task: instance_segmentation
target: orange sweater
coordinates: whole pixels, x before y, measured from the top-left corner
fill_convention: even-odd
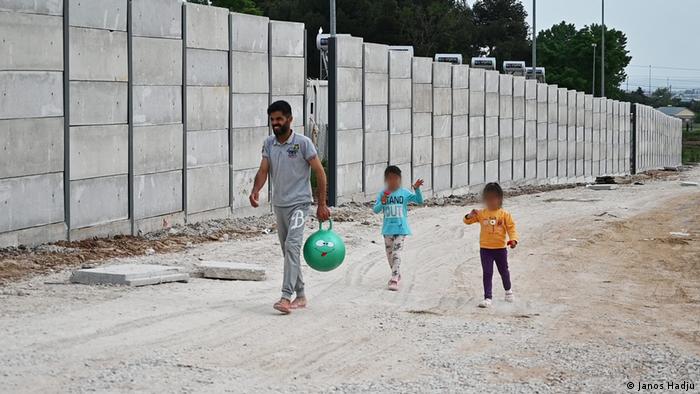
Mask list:
[[[481,226],[480,237],[480,247],[486,249],[499,249],[506,248],[506,233],[510,240],[518,241],[518,235],[515,227],[515,223],[510,213],[503,209],[493,211],[486,209],[478,210],[477,216],[472,216],[468,215],[464,217],[465,224],[473,224],[478,222]]]

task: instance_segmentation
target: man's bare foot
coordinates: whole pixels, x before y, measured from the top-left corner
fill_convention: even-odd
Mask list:
[[[302,309],[306,307],[307,305],[307,301],[306,297],[296,297],[291,303],[291,309]]]
[[[291,313],[292,306],[289,300],[287,299],[282,298],[272,306],[274,307],[273,308],[283,314],[287,314]]]

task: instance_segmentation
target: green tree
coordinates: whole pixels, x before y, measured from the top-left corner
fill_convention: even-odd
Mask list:
[[[538,34],[538,62],[547,68],[547,81],[567,88],[591,93],[593,72],[594,68],[596,73],[596,95],[600,94],[599,88],[600,74],[601,26],[593,24],[577,30],[574,25],[562,22]],[[625,69],[631,60],[627,46],[627,36],[619,30],[605,28],[605,91],[607,97],[617,99],[625,97],[624,92],[618,87],[626,78]],[[593,44],[596,44],[596,65],[593,64]]]
[[[254,0],[188,0],[188,2],[200,4],[207,4],[219,7],[226,8],[233,12],[237,12],[256,15],[262,15],[262,10],[258,8]]]
[[[476,29],[476,42],[478,47],[486,50],[485,55],[496,57],[499,65],[505,60],[521,60],[528,59],[531,48],[528,38],[528,31],[529,27],[526,22],[527,14],[520,0],[479,0],[473,5],[474,21]]]

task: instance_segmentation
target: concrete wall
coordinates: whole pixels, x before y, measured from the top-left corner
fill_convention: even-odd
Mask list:
[[[469,73],[469,67],[466,65],[457,65],[452,67],[452,178],[452,188],[457,193],[466,191],[469,184]]]
[[[548,85],[544,83],[537,83],[537,109],[536,136],[537,140],[536,145],[536,177],[539,183],[546,183],[548,179],[548,174],[547,170],[548,162],[548,137],[549,117],[548,98],[549,92]]]
[[[432,156],[433,152],[432,133],[432,117],[433,105],[432,88],[433,74],[432,70],[433,64],[432,59],[428,58],[414,57],[412,63],[412,133],[413,137],[412,156],[412,175],[415,179],[420,178],[425,181],[424,190],[424,194],[428,196],[432,195],[433,182],[432,175]]]
[[[269,18],[237,13],[232,13],[230,18],[230,44],[231,118],[231,135],[230,142],[232,159],[231,164],[232,177],[231,188],[231,205],[235,215],[244,215],[266,213],[265,209],[252,210],[249,205],[248,199],[261,158],[259,154],[264,140],[269,134],[268,120],[266,109],[270,102],[269,41]],[[265,207],[269,202],[268,188],[264,188],[259,195]]]
[[[513,77],[510,75],[500,75],[499,78],[499,182],[505,186],[510,185],[513,179]]]
[[[0,188],[0,246],[58,240],[66,237],[64,202],[64,161],[63,16],[62,4],[44,4],[24,2],[11,2],[0,6],[0,102]],[[11,12],[16,7],[22,8],[22,12]],[[31,49],[26,47],[31,42]]]
[[[366,200],[363,187],[364,181],[364,169],[363,158],[364,154],[363,121],[363,42],[362,38],[339,36],[337,42],[337,149],[337,197],[339,202],[358,200]]]
[[[485,71],[482,69],[470,69],[469,72],[469,175],[469,185],[476,190],[485,182]]]
[[[230,96],[229,87],[229,13],[226,9],[186,3],[184,10],[184,25],[185,58],[183,66],[185,71],[185,94],[184,99],[186,131],[185,140],[185,157],[187,168],[185,174],[186,210],[189,221],[201,218],[226,217],[230,216],[230,183],[229,158],[230,152],[229,137]]]
[[[525,78],[517,76],[513,78],[513,162],[512,179],[517,183],[522,183],[525,178],[525,113],[526,109],[525,102]]]
[[[558,92],[558,85],[547,85],[547,156],[547,178],[549,179],[549,183],[557,183],[558,175]]]
[[[363,188],[368,198],[374,198],[384,185],[383,173],[389,161],[389,127],[388,123],[389,83],[389,68],[388,57],[389,51],[387,45],[364,43],[363,48],[363,107],[364,183]]]
[[[485,148],[484,155],[485,177],[485,182],[497,182],[499,179],[499,119],[500,103],[499,105],[500,95],[499,90],[500,76],[498,71],[485,71],[485,98],[484,121],[484,133],[485,137],[484,144]]]
[[[389,108],[388,112],[389,122],[389,164],[398,166],[402,171],[404,187],[409,187],[413,178],[411,170],[412,154],[412,135],[411,131],[412,125],[412,58],[409,52],[401,51],[389,51]]]
[[[110,235],[130,232],[129,197],[129,115],[128,100],[129,78],[128,36],[126,19],[127,1],[102,2],[98,5],[72,0],[69,3],[68,24],[69,68],[69,136],[67,141],[69,149],[69,181],[71,238],[76,239],[98,235]],[[102,7],[111,18],[106,19],[101,11]]]
[[[601,160],[601,112],[602,98],[598,97],[594,97],[592,101],[592,140],[591,144],[592,148],[591,157],[592,163],[591,170],[592,176],[600,176],[601,166],[600,164]]]
[[[432,91],[433,109],[432,124],[433,134],[433,138],[432,142],[433,146],[433,168],[432,177],[433,189],[436,195],[450,195],[452,188],[452,113],[453,109],[452,96],[452,65],[449,63],[433,63],[433,87]]]
[[[184,223],[182,142],[184,138],[183,121],[183,78],[182,3],[177,0],[132,0],[132,12],[131,40],[132,48],[131,61],[133,74],[131,108],[131,124],[133,128],[133,151],[149,157],[133,167],[133,202],[134,232],[138,234],[169,226],[176,223]],[[171,143],[151,143],[154,141],[170,141]],[[151,158],[164,158],[163,163]]]
[[[634,127],[630,134],[634,135],[634,151],[635,168],[637,172],[668,167],[676,167],[682,164],[681,148],[682,144],[682,122],[678,119],[666,115],[645,105],[636,104],[631,108],[634,112]],[[659,147],[667,147],[667,149],[659,149]]]
[[[531,181],[537,178],[537,82],[534,80],[526,80],[525,85],[525,179]]]
[[[585,145],[585,92],[576,92],[576,131],[575,142],[576,146],[575,163],[575,178],[577,182],[584,182],[584,167]]]
[[[584,97],[584,142],[583,175],[585,181],[590,181],[594,179],[592,170],[593,162],[593,96],[586,94]]]

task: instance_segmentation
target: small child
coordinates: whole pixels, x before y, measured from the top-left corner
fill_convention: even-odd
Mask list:
[[[402,248],[405,237],[412,234],[407,222],[408,204],[412,202],[420,205],[424,202],[420,188],[424,183],[422,179],[418,179],[413,186],[415,193],[401,187],[401,170],[396,166],[390,165],[385,169],[384,178],[386,187],[384,191],[379,192],[373,209],[375,213],[383,212],[384,216],[382,233],[384,237],[386,253],[389,265],[392,272],[388,285],[388,290],[397,291],[401,277],[400,272],[401,259],[399,253]]]
[[[518,235],[515,227],[515,223],[510,213],[502,209],[503,197],[503,191],[498,183],[488,183],[483,190],[482,197],[486,208],[478,211],[474,209],[464,217],[464,223],[469,224],[480,223],[481,227],[480,236],[480,254],[483,273],[484,299],[478,306],[485,309],[491,305],[492,297],[492,286],[493,266],[494,260],[501,277],[505,291],[505,301],[513,302],[514,298],[511,286],[507,258],[507,246],[514,249],[518,243]],[[507,233],[509,240],[505,242]]]

